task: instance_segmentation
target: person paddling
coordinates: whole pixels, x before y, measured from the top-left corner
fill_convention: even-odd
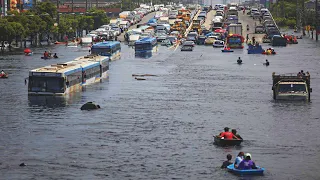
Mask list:
[[[53,57],[56,58],[58,58],[57,54],[55,53]]]

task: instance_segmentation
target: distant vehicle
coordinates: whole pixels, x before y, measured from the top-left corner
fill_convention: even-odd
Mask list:
[[[156,38],[150,37],[146,38],[144,38],[136,41],[135,44],[135,56],[143,57],[147,58],[152,56],[158,49],[157,42]]]
[[[195,46],[195,42],[194,41],[190,41],[186,40],[183,44],[184,45],[190,45]]]
[[[187,35],[187,39],[186,37],[187,41],[193,41],[193,42],[197,41],[198,35],[198,33],[196,32],[191,32]]]
[[[273,99],[276,100],[301,100],[310,101],[310,93],[312,92],[312,88],[310,88],[310,73],[298,75],[294,74],[284,75],[277,75],[274,73],[272,74],[273,84],[272,88],[273,92]]]
[[[262,26],[256,26],[255,29],[255,33],[264,33],[264,27]]]
[[[258,12],[254,12],[253,17],[253,19],[259,19],[261,16],[262,15]]]

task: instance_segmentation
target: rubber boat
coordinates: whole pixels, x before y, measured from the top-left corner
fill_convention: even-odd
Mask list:
[[[248,54],[261,54],[266,51],[264,49],[263,50],[261,45],[256,45],[248,44],[248,48],[249,46],[248,50],[247,48]]]
[[[41,57],[41,59],[57,59],[52,56],[48,57]]]
[[[265,50],[267,51],[263,51],[262,54],[269,55],[275,55],[277,53],[275,51]]]
[[[233,50],[223,49],[220,51],[225,52],[235,52]]]
[[[232,165],[227,166],[228,171],[238,175],[262,175],[265,169],[258,166],[256,167],[259,169],[254,169],[244,170],[236,169],[234,168],[234,164],[230,164]]]
[[[0,74],[0,78],[8,78],[8,74]]]
[[[234,139],[230,140],[222,139],[219,137],[215,136],[214,138],[214,142],[216,145],[223,146],[239,146],[242,142],[244,140],[240,139],[241,140]]]

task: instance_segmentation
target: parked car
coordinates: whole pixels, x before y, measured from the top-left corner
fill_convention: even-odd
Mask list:
[[[258,12],[254,12],[253,15],[253,19],[259,19],[261,16],[262,15]]]
[[[255,29],[255,33],[264,33],[264,27],[262,26],[256,26]]]

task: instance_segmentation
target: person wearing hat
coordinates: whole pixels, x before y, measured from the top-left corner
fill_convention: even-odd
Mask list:
[[[245,158],[244,160],[240,162],[239,167],[238,165],[237,169],[244,170],[253,169],[257,169],[256,165],[255,164],[251,159],[251,154],[247,153],[245,154]]]
[[[240,139],[238,138],[231,132],[230,132],[228,127],[225,127],[224,130],[225,132],[220,133],[221,140],[222,139],[227,139],[232,140],[233,138],[236,139]]]

